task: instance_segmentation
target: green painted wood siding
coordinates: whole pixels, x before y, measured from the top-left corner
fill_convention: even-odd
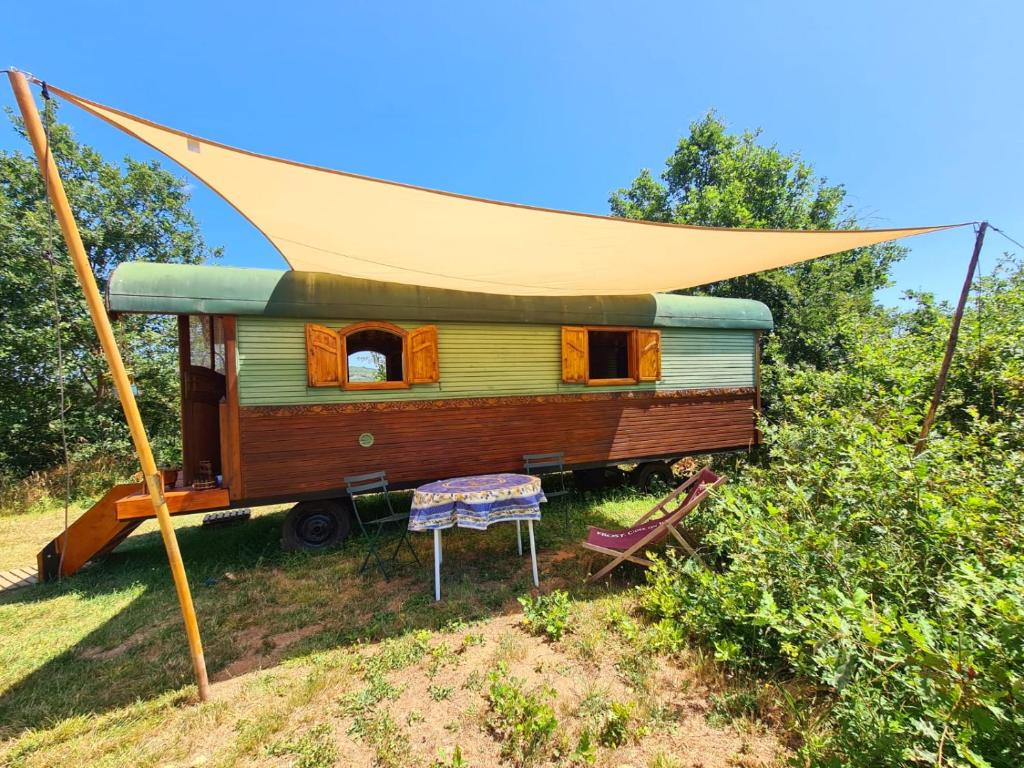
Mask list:
[[[754,332],[745,330],[662,328],[662,380],[625,387],[596,387],[561,383],[561,326],[514,324],[438,323],[440,384],[416,385],[406,390],[380,391],[349,391],[333,388],[307,388],[304,325],[303,320],[239,316],[237,321],[240,404],[245,405],[269,405],[524,395],[581,392],[754,386]],[[328,327],[342,328],[353,320],[319,321]],[[397,323],[409,330],[420,324]]]

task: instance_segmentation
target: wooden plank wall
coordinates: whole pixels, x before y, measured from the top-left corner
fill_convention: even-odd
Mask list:
[[[238,317],[238,349],[239,395],[241,405],[302,404],[414,400],[603,391],[621,391],[622,387],[600,388],[561,383],[561,326],[511,324],[438,323],[440,363],[440,384],[415,385],[408,390],[359,392],[307,387],[304,320],[299,319]],[[659,382],[636,385],[630,389],[650,391],[726,387],[754,387],[754,331],[680,328],[662,328],[662,378]],[[346,326],[351,320],[341,319],[320,323],[337,329]],[[414,329],[418,324],[399,323],[403,328]]]
[[[283,497],[341,487],[343,476],[384,469],[395,483],[410,483],[466,474],[520,470],[523,454],[564,450],[569,465],[749,446],[755,438],[753,413],[755,390],[751,387],[703,391],[569,395],[310,406],[241,407],[240,412],[241,459],[248,499]],[[360,446],[360,435],[373,435],[371,447]]]

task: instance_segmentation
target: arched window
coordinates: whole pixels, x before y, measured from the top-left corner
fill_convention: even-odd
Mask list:
[[[338,330],[311,323],[306,324],[307,377],[309,387],[340,386],[345,389],[389,389],[406,388],[412,385],[437,383],[439,379],[437,327],[431,325],[419,327],[409,331],[387,322],[374,321],[355,323]]]
[[[389,329],[373,327],[351,332],[345,336],[346,372],[346,381],[350,384],[372,384],[404,382],[404,336]]]
[[[409,382],[406,373],[408,350],[408,333],[398,326],[383,322],[360,322],[341,329],[337,333],[341,341],[341,362],[344,387],[350,389],[380,389],[409,387]]]

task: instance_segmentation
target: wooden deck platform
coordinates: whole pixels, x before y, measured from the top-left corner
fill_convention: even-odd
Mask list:
[[[34,569],[27,567],[17,568],[7,571],[0,572],[0,593],[11,591],[24,587],[33,585],[38,582],[37,574]]]
[[[165,492],[165,499],[171,515],[210,511],[227,508],[231,504],[227,488],[215,488],[207,490],[177,489]],[[155,517],[149,494],[133,494],[118,500],[115,505],[116,516],[119,521],[138,520]]]

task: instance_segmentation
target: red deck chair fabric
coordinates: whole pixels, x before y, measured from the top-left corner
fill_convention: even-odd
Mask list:
[[[636,554],[644,548],[656,545],[671,534],[690,555],[696,557],[696,553],[676,527],[703,499],[711,489],[725,482],[725,478],[705,467],[661,500],[632,526],[625,529],[613,530],[590,526],[586,540],[583,544],[584,548],[611,556],[613,560],[601,570],[589,577],[589,581],[600,579],[624,561],[649,566],[652,562]],[[677,503],[669,509],[673,501]]]

